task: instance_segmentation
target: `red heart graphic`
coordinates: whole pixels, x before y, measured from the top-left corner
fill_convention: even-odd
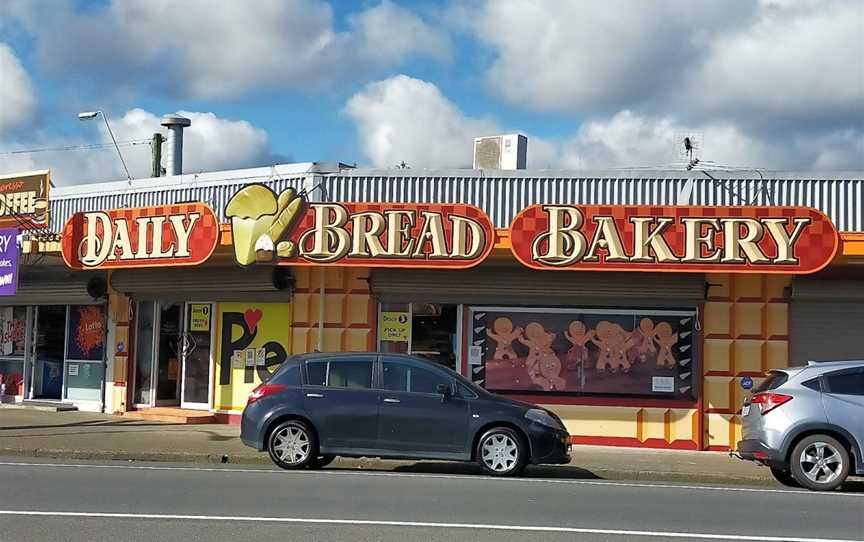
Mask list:
[[[244,314],[244,319],[250,333],[255,331],[258,323],[261,319],[263,314],[261,309],[247,309]]]

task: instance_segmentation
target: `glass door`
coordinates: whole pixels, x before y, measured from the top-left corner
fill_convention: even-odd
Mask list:
[[[135,333],[134,364],[135,368],[134,379],[134,395],[133,402],[137,408],[145,408],[153,405],[153,363],[155,347],[157,318],[155,312],[157,303],[153,301],[137,301],[135,313],[136,326]]]
[[[212,303],[187,303],[185,307],[184,334],[182,332],[182,375],[181,408],[209,409],[211,402],[212,346]]]
[[[161,302],[159,306],[158,317],[158,335],[156,355],[154,367],[155,395],[155,406],[180,406],[180,359],[181,361],[183,303],[167,303]]]

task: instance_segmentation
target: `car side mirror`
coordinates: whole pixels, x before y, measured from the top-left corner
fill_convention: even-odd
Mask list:
[[[442,400],[446,400],[451,398],[453,394],[451,385],[445,384],[438,384],[436,389],[437,393],[442,394]]]

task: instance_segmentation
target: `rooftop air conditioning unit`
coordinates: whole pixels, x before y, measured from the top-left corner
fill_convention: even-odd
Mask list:
[[[474,152],[473,169],[512,170],[526,168],[527,150],[527,137],[520,134],[510,134],[505,135],[474,138]]]

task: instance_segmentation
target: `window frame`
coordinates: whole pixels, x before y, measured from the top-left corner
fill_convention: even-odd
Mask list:
[[[359,356],[343,357],[335,356],[323,358],[315,358],[303,360],[302,376],[302,386],[317,389],[340,390],[365,391],[376,390],[378,381],[376,366],[377,362],[376,356],[371,355],[369,356]],[[371,363],[371,383],[370,387],[357,388],[328,385],[330,372],[329,369],[329,364],[334,361],[338,362],[359,363]],[[309,363],[327,363],[324,385],[310,383],[308,368]]]
[[[445,371],[442,371],[411,359],[407,359],[399,356],[381,355],[378,358],[378,388],[381,392],[388,393],[397,393],[433,397],[441,397],[441,394],[434,392],[430,393],[426,392],[395,390],[389,390],[384,387],[384,363],[393,363],[408,367],[411,367],[427,371],[442,378],[448,382],[451,390],[451,396],[456,397],[455,379]]]

